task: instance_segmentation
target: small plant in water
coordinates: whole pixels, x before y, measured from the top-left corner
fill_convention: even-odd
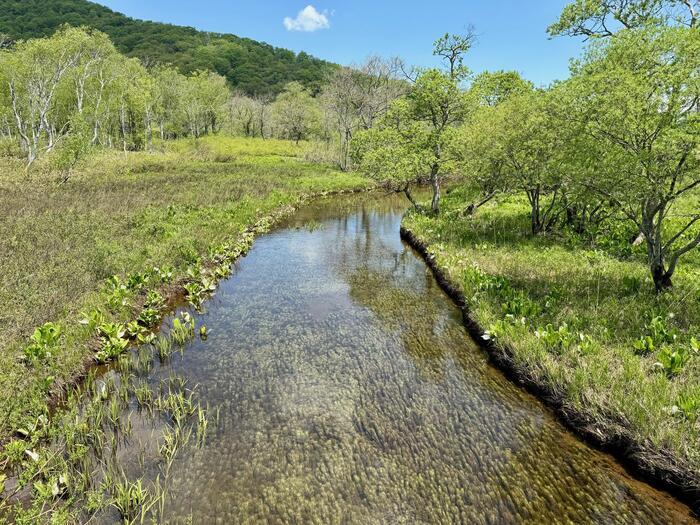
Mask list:
[[[187,299],[190,304],[196,308],[198,308],[201,306],[203,298],[203,291],[202,287],[199,282],[191,282],[183,285],[185,290]]]
[[[161,362],[167,359],[171,355],[172,351],[172,341],[170,337],[164,336],[158,336],[153,343],[156,353],[161,361]]]
[[[159,322],[161,317],[159,310],[153,307],[146,307],[141,313],[138,318],[138,322],[145,327],[152,327]]]
[[[191,316],[188,312],[183,312],[182,318],[176,317],[173,321],[172,328],[170,332],[170,335],[172,339],[176,344],[183,345],[194,337],[194,322]]]
[[[125,523],[133,523],[139,517],[143,518],[148,510],[146,507],[151,493],[143,485],[140,478],[134,482],[129,482],[125,475],[122,475],[122,479],[114,482],[112,489],[113,495],[110,503],[120,514]]]

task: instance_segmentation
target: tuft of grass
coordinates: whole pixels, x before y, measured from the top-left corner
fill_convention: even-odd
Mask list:
[[[567,406],[612,435],[623,431],[652,455],[667,451],[690,472],[700,472],[700,426],[697,422],[700,404],[700,351],[696,337],[700,330],[700,249],[687,255],[674,278],[674,289],[664,295],[656,295],[644,259],[643,247],[631,246],[629,233],[621,234],[617,225],[586,241],[564,232],[535,237],[529,234],[527,205],[515,196],[487,206],[471,218],[460,215],[465,199],[457,190],[446,197],[442,214],[437,217],[411,212],[404,218],[404,226],[429,245],[438,264],[464,292],[470,314],[487,332],[485,337],[496,341],[496,345],[509,348],[516,366],[531,379],[555,392]]]

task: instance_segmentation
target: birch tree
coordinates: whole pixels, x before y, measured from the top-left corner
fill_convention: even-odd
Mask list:
[[[51,37],[20,42],[10,51],[4,51],[0,57],[0,67],[3,71],[2,75],[10,102],[11,112],[15,130],[19,137],[22,150],[26,154],[27,166],[31,165],[43,151],[50,151],[55,145],[57,131],[53,116],[55,98],[61,82],[72,67],[77,65],[84,51],[76,42],[85,33],[80,30],[68,28],[60,31]]]

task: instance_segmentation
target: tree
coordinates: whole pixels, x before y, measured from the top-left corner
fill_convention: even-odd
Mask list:
[[[225,78],[218,74],[208,71],[198,71],[188,78],[193,92],[189,93],[198,98],[199,103],[201,110],[200,118],[204,129],[205,134],[212,133],[216,133],[219,129],[221,121],[225,112],[225,106],[230,95],[230,92]]]
[[[300,83],[292,82],[286,86],[284,91],[279,95],[273,104],[272,110],[280,135],[285,138],[293,140],[297,143],[309,137],[313,130],[317,129],[320,121],[320,112],[316,102],[307,90]]]
[[[549,114],[550,98],[546,92],[532,91],[512,96],[494,107],[484,106],[474,116],[462,134],[462,145],[470,179],[475,180],[487,197],[495,191],[519,191],[524,193],[530,206],[531,230],[534,235],[550,230],[559,218],[563,186],[564,157],[561,150],[566,141],[561,128],[557,126]]]
[[[404,97],[393,102],[386,115],[380,119],[375,127],[365,130],[361,130],[354,136],[351,146],[351,156],[361,171],[371,178],[381,183],[391,191],[403,193],[415,207],[420,208],[411,191],[411,185],[421,180],[430,168],[432,157],[428,134],[425,127],[411,117],[411,110],[408,100]]]
[[[116,112],[118,136],[121,141],[123,151],[138,149],[146,145],[146,135],[145,128],[150,124],[147,113],[150,102],[152,85],[148,73],[139,60],[120,57],[115,64],[116,68],[114,80],[111,86],[111,104],[114,108],[113,116]]]
[[[698,0],[575,0],[564,8],[558,21],[549,27],[548,31],[551,36],[567,35],[572,36],[583,36],[587,38],[609,37],[616,33],[620,28],[632,29],[652,25],[678,24],[690,27],[697,26],[700,7]]]
[[[495,106],[512,96],[529,92],[533,90],[534,86],[531,82],[522,78],[517,72],[511,71],[502,71],[490,72],[486,71],[476,76],[473,81],[470,88],[478,105]]]
[[[178,137],[187,133],[187,128],[183,100],[186,90],[187,78],[171,66],[159,66],[152,70],[151,74],[155,82],[153,90],[153,104],[154,118],[157,125],[161,140]]]
[[[350,143],[354,133],[359,129],[370,129],[379,117],[387,111],[392,101],[406,91],[406,85],[395,78],[395,62],[374,56],[369,58],[363,65],[356,68],[340,68],[333,72],[322,92],[322,98],[324,105],[331,117],[332,124],[339,136],[340,152],[339,162],[341,169],[346,170],[348,166]]]
[[[409,103],[410,117],[426,127],[427,140],[422,145],[430,150],[429,161],[429,181],[433,191],[431,209],[433,213],[439,213],[442,179],[450,172],[455,160],[450,146],[454,138],[453,128],[464,121],[472,106],[469,94],[460,90],[458,85],[459,79],[448,74],[433,69],[422,72],[407,97]]]
[[[476,35],[473,28],[469,27],[464,34],[451,34],[447,33],[435,41],[433,48],[433,54],[443,59],[447,65],[447,72],[451,78],[460,80],[465,78],[469,72],[464,63],[464,57],[476,41]]]
[[[230,94],[224,78],[217,74],[207,71],[197,71],[184,80],[181,106],[186,122],[188,134],[194,137],[199,137],[209,133],[218,131],[220,122],[225,114],[225,108]]]
[[[456,127],[464,122],[474,106],[472,97],[460,88],[460,83],[468,78],[469,73],[463,64],[462,55],[470,48],[473,38],[470,32],[467,36],[446,35],[435,42],[434,54],[445,59],[447,66],[445,71],[430,69],[418,71],[413,84],[407,94],[393,104],[391,113],[372,137],[372,129],[360,141],[364,144],[356,150],[355,158],[360,161],[362,170],[378,174],[383,172],[386,182],[392,182],[395,177],[391,174],[396,163],[404,166],[402,180],[412,177],[414,182],[426,178],[432,187],[431,212],[438,214],[440,209],[441,188],[444,177],[457,168],[455,148]],[[410,149],[410,170],[398,155],[406,154]],[[381,148],[383,154],[373,155],[367,145]],[[391,145],[398,142],[404,144],[392,155]],[[388,163],[379,171],[377,162],[381,159]],[[406,137],[405,129],[409,129],[415,138]],[[367,168],[368,158],[372,160],[372,169]],[[387,141],[387,145],[382,145],[382,139]],[[409,140],[406,145],[402,140]]]
[[[357,104],[358,96],[355,83],[355,72],[349,68],[340,68],[332,74],[323,90],[321,99],[331,119],[331,123],[339,137],[339,165],[342,170],[348,169],[350,150],[350,142],[358,126],[359,117],[357,110]]]
[[[83,49],[77,44],[85,33],[80,30],[65,28],[50,38],[38,39],[19,43],[10,51],[3,51],[0,57],[0,68],[9,100],[16,131],[19,136],[22,149],[26,155],[28,167],[34,162],[41,151],[49,151],[54,147],[57,131],[53,116],[55,97],[60,84],[67,72],[79,62]]]
[[[493,108],[515,96],[531,93],[534,88],[532,83],[523,79],[518,73],[508,71],[484,72],[475,77],[470,88],[471,97],[478,108],[473,120],[460,129],[458,154],[465,171],[467,184],[480,194],[464,210],[469,216],[479,208],[492,200],[498,193],[507,191],[508,187],[504,173],[503,159],[499,158],[488,143],[494,138],[486,128],[490,108]]]
[[[585,157],[592,167],[583,173],[596,172],[596,177],[587,177],[579,183],[613,203],[640,231],[646,243],[649,267],[657,290],[662,291],[672,286],[672,278],[681,257],[700,245],[700,211],[697,207],[685,216],[674,215],[673,210],[681,197],[690,202],[698,198],[700,185],[700,31],[686,28],[648,28],[641,30],[623,31],[608,42],[593,46],[582,61],[574,66],[572,78],[560,95],[569,97],[562,114],[577,123],[581,131],[589,136],[595,149]]]
[[[65,135],[56,149],[52,157],[52,167],[59,171],[62,183],[68,181],[76,165],[88,155],[91,145],[91,133],[92,129],[81,114],[76,113],[71,120],[70,125],[70,132]]]
[[[230,114],[230,119],[233,131],[237,133],[243,133],[244,136],[249,137],[255,136],[257,132],[258,118],[258,114],[257,101],[241,93],[234,93],[228,102],[228,106]]]

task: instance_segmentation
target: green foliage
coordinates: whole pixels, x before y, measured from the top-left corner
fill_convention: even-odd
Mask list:
[[[692,422],[696,421],[700,415],[700,394],[697,393],[693,394],[685,394],[680,397],[678,401],[678,407],[685,418]]]
[[[50,356],[50,352],[58,343],[62,333],[60,326],[54,323],[49,322],[35,329],[31,337],[31,342],[24,350],[24,355],[29,359],[43,359]]]
[[[183,345],[194,337],[195,329],[194,320],[188,312],[184,312],[181,318],[177,317],[173,319],[170,334],[172,341],[179,345]]]
[[[460,135],[461,155],[467,166],[467,183],[477,187],[485,194],[495,191],[521,191],[526,195],[530,204],[531,230],[534,235],[551,229],[558,219],[561,212],[563,145],[567,135],[548,115],[553,101],[546,93],[530,90],[524,85],[519,88],[520,94],[514,93],[494,106],[482,106],[476,113],[469,124],[462,129]]]
[[[125,351],[130,341],[126,338],[127,330],[125,325],[116,323],[104,323],[98,327],[98,331],[101,337],[101,348],[95,355],[96,362],[105,363],[119,356]]]
[[[678,24],[691,26],[697,23],[698,14],[692,0],[688,1],[670,0],[575,0],[564,8],[558,21],[548,28],[549,34],[553,36],[565,35],[574,36],[584,36],[590,38],[611,37],[621,28],[637,28],[648,26],[679,23]]]
[[[635,31],[623,30],[610,40],[592,45],[583,60],[574,65],[572,78],[554,89],[561,106],[556,111],[564,125],[576,127],[576,139],[567,143],[567,157],[573,161],[572,182],[588,192],[595,192],[643,234],[642,241],[647,249],[649,269],[658,291],[668,289],[680,258],[700,244],[700,231],[693,225],[699,220],[697,204],[686,216],[676,212],[681,197],[691,202],[698,198],[700,157],[695,154],[700,146],[698,113],[695,109],[700,91],[700,74],[696,66],[700,58],[700,32],[685,28],[646,28]]]
[[[691,357],[691,353],[689,349],[683,346],[669,347],[671,346],[663,346],[657,356],[659,360],[656,366],[660,366],[666,375],[670,378],[672,378],[680,373],[685,365]]]
[[[445,174],[459,172],[456,125],[467,118],[472,107],[472,98],[459,89],[459,79],[437,70],[431,69],[420,73],[409,93],[393,102],[387,113],[374,128],[358,133],[353,140],[352,157],[363,173],[397,191],[406,191],[409,198],[408,190],[411,183],[429,180],[433,189],[432,211],[439,211],[441,181]]]
[[[517,72],[511,71],[502,71],[490,72],[486,71],[476,76],[472,82],[470,89],[478,104],[482,106],[496,106],[513,96],[527,94],[533,90],[534,86],[531,82],[524,79]]]
[[[69,131],[62,139],[57,148],[54,152],[51,159],[53,168],[59,172],[63,181],[67,181],[72,174],[77,165],[88,155],[91,149],[91,130],[89,124],[79,115],[75,115],[70,118]]]
[[[543,342],[548,349],[558,353],[569,350],[577,340],[577,335],[571,332],[567,324],[565,323],[556,328],[550,323],[543,328],[540,328],[535,331],[534,335]]]
[[[106,363],[121,355],[126,349],[129,343],[127,339],[120,337],[110,337],[102,340],[102,345],[100,350],[95,355],[95,360],[99,363]]]
[[[394,102],[384,120],[372,129],[361,131],[355,135],[352,144],[352,156],[362,172],[371,178],[396,190],[402,190],[428,172],[431,158],[426,135],[422,127],[417,123],[408,121],[404,116],[409,112],[405,99]]]
[[[636,353],[640,355],[648,355],[655,351],[656,347],[664,351],[671,345],[676,342],[677,336],[676,330],[668,325],[667,321],[661,316],[654,316],[644,327],[646,334],[632,344]]]
[[[297,143],[308,138],[315,131],[319,129],[321,118],[321,110],[316,100],[312,97],[310,92],[299,83],[294,82],[287,85],[277,98],[272,106],[272,113],[282,138],[290,139]]]
[[[110,504],[119,512],[125,523],[133,523],[138,517],[143,515],[146,506],[151,496],[150,492],[147,488],[143,486],[141,479],[131,482],[124,477],[116,482],[115,481],[112,488],[113,494]]]
[[[502,307],[504,315],[513,317],[517,319],[531,319],[537,317],[542,311],[541,307],[524,293],[520,292],[514,292],[508,300],[502,303]]]

